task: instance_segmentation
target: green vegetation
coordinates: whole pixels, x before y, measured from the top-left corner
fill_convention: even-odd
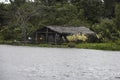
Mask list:
[[[87,41],[88,37],[87,39],[87,35],[86,37],[85,34],[73,34],[75,35],[71,35],[67,36],[67,40],[70,42],[75,42],[79,41],[83,42]]]
[[[115,43],[87,43],[83,44],[78,44],[77,43],[76,48],[83,48],[88,49],[92,49],[105,50],[120,50],[120,45],[119,45]]]
[[[12,45],[23,46],[27,46],[40,47],[46,47],[59,48],[76,48],[89,49],[103,50],[109,50],[116,51],[120,51],[120,40],[117,41],[113,43],[114,42],[102,43],[76,43],[72,42],[68,43],[64,43],[60,45],[55,44],[57,45],[49,44],[25,44],[18,42],[14,43],[16,42],[10,41],[0,41],[0,44],[7,44]]]
[[[24,0],[13,0],[15,1],[10,0],[11,2],[11,4],[0,4],[0,43],[5,43],[12,44],[14,40],[21,41],[25,43],[26,42],[28,37],[32,35],[33,32],[39,28],[40,28],[45,25],[51,25],[70,26],[85,26],[97,33],[97,37],[99,38],[99,41],[97,41],[102,43],[83,43],[78,45],[75,43],[68,43],[69,45],[73,44],[72,45],[78,48],[84,48],[103,49],[120,50],[120,45],[117,44],[120,44],[120,1],[118,0],[104,0],[104,2],[103,2],[100,0],[35,0],[35,2],[27,2]],[[81,39],[82,38],[78,36],[78,38],[80,38]],[[21,44],[19,41],[18,44]],[[42,46],[43,44],[39,45]],[[70,35],[69,38],[71,38]],[[83,41],[84,42],[87,40]]]

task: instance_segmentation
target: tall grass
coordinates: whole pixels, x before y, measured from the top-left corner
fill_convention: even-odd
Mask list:
[[[79,44],[75,44],[77,45],[74,47],[79,48],[91,49],[95,49],[106,50],[120,50],[120,45],[118,45],[114,43],[83,43]]]

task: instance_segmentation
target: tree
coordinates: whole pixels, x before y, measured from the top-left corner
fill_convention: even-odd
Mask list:
[[[55,21],[54,21],[56,25],[63,25],[67,24],[74,19],[76,19],[77,11],[75,6],[71,4],[72,5],[66,4],[62,5],[56,7],[56,12]]]
[[[100,19],[103,13],[103,5],[101,1],[97,0],[72,0],[72,4],[76,6],[78,10],[78,13],[80,13],[81,16],[81,10],[82,12],[83,17],[84,15],[83,19],[84,17],[84,20],[91,21],[89,22],[95,23],[99,21],[99,17]],[[78,15],[79,15],[80,14],[78,14]]]
[[[118,35],[119,38],[120,36],[120,3],[118,3],[117,5],[116,3],[115,12],[115,22]]]
[[[10,18],[9,14],[8,16],[9,12],[8,14],[9,10],[10,12],[9,7],[11,5],[2,4],[0,4],[0,26],[2,26],[7,25]]]
[[[27,1],[25,0],[10,0],[11,4],[13,5],[14,4],[18,6],[19,6]]]
[[[3,19],[4,14],[3,10],[4,8],[4,4],[0,4],[0,26],[4,24],[4,17]]]
[[[114,13],[115,5],[115,0],[104,0],[105,13],[105,17],[111,18],[114,17]]]
[[[31,30],[33,27],[33,26],[29,21],[31,18],[32,17],[36,15],[39,15],[39,9],[40,9],[39,5],[38,5],[31,3],[24,3],[24,4],[18,7],[17,11],[16,11],[13,19],[12,20],[10,25],[14,27],[14,29],[18,28],[19,30],[20,33],[21,31],[21,39],[25,42],[27,38],[27,37],[31,31]]]
[[[40,2],[46,5],[47,6],[52,6],[58,3],[65,4],[63,3],[68,3],[70,1],[68,0],[37,0],[37,2]]]
[[[96,31],[95,32],[103,37],[103,41],[108,41],[113,40],[113,41],[117,39],[119,37],[115,34],[117,34],[117,29],[115,24],[113,20],[109,19],[102,19],[100,23],[96,24],[95,24],[92,26],[92,30]]]

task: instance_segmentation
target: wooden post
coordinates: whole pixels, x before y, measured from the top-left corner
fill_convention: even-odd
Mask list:
[[[36,38],[35,39],[37,44],[38,37],[37,39],[38,35],[36,31]]]
[[[57,34],[55,32],[55,45],[57,41],[56,42],[56,38]]]
[[[46,41],[48,44],[48,29],[47,27],[46,36]]]

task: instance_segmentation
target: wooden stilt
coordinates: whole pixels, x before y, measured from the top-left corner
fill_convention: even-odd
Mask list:
[[[46,35],[46,41],[48,44],[48,30],[47,28]]]
[[[55,41],[54,39],[55,43],[56,45],[56,35],[58,34],[55,34]]]
[[[38,40],[38,35],[36,31],[36,38],[35,39],[37,44]]]

